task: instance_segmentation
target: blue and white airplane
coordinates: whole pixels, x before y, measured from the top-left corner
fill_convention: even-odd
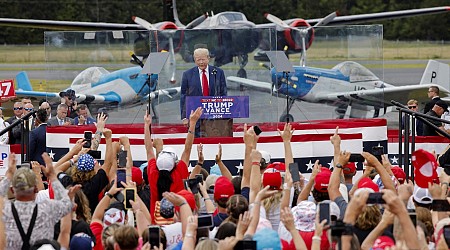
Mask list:
[[[435,61],[430,60],[419,85],[394,86],[382,81],[368,69],[356,62],[348,61],[340,63],[331,69],[326,69],[302,66],[294,66],[295,72],[289,73],[286,78],[285,73],[277,72],[272,67],[271,72],[272,83],[259,81],[231,76],[227,77],[228,83],[234,83],[258,89],[269,91],[275,96],[288,98],[288,105],[279,121],[294,121],[293,117],[288,112],[296,100],[312,103],[325,103],[336,107],[335,111],[338,118],[348,117],[353,118],[364,118],[377,117],[390,111],[391,99],[404,104],[410,99],[415,99],[422,103],[429,101],[427,91],[430,86],[440,86],[440,96],[444,99],[449,96],[449,65]]]
[[[141,73],[142,68],[138,66],[121,69],[111,72],[102,67],[91,67],[86,69],[77,75],[69,88],[75,91],[76,99],[77,103],[83,103],[95,108],[102,108],[131,107],[148,103],[150,97],[152,101],[152,106],[168,100],[175,100],[179,97],[180,91],[180,87],[161,89],[157,90],[157,85],[158,75],[155,74],[150,76],[146,74]],[[26,72],[20,72],[16,77],[16,82],[17,86],[16,95],[20,97],[26,96],[40,98],[44,98],[58,102],[60,98],[59,93],[53,92],[44,92],[34,91],[28,78]]]

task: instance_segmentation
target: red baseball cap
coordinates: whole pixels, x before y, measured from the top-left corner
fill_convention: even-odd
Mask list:
[[[437,171],[438,164],[433,154],[430,153],[422,149],[420,149],[413,152],[412,157],[412,164],[414,167],[414,176],[415,184],[420,187],[424,188],[428,188],[428,183],[439,182]]]
[[[141,185],[143,182],[143,177],[142,172],[138,167],[134,167],[133,165],[132,170],[132,181],[136,183],[136,185]]]
[[[267,169],[272,168],[277,170],[281,172],[285,172],[286,171],[286,167],[284,163],[280,162],[276,162],[269,164],[267,167]]]
[[[354,162],[350,162],[346,164],[343,168],[343,172],[345,175],[354,174],[356,171],[356,164]]]
[[[361,178],[358,184],[358,189],[361,188],[367,188],[371,189],[375,192],[379,192],[379,188],[377,184],[372,181],[373,180],[368,177],[363,177],[365,178]]]
[[[177,194],[184,197],[189,206],[191,207],[192,211],[196,210],[196,205],[195,198],[192,192],[191,192],[187,190],[182,190],[177,193]],[[176,209],[179,209],[177,206]]]
[[[395,246],[395,242],[394,241],[391,237],[387,236],[379,236],[375,241],[372,248],[370,248],[374,250],[378,250],[385,249],[386,247],[390,247]]]
[[[317,191],[322,192],[328,192],[327,188],[328,188],[329,181],[331,176],[331,172],[328,168],[324,167],[321,167],[321,172],[318,173],[315,179],[314,187]]]
[[[391,169],[391,170],[398,181],[402,184],[404,183],[406,178],[406,174],[403,169],[398,166],[393,166]]]
[[[234,187],[230,180],[223,176],[222,176],[218,178],[217,179],[214,186],[214,198],[216,201],[222,199],[222,198],[226,198],[227,199],[233,195],[234,195]]]
[[[273,168],[268,168],[264,173],[262,183],[263,183],[263,187],[270,186],[270,189],[279,190],[281,190],[282,181],[281,172]]]

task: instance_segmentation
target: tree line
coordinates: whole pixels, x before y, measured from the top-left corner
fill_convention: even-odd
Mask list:
[[[340,15],[349,15],[408,9],[442,6],[448,4],[448,0],[317,0],[311,1],[289,0],[226,0],[222,1],[212,0],[177,0],[178,13],[182,22],[186,24],[203,13],[218,13],[224,11],[239,11],[244,13],[249,20],[257,24],[269,22],[264,18],[264,13],[271,13],[283,19],[298,18],[306,19],[323,17],[332,12],[338,10]],[[160,22],[166,19],[171,19],[171,0],[150,0],[146,1],[140,0],[0,0],[0,18],[18,18],[95,22],[132,23],[131,16],[138,16],[152,23]],[[380,22],[384,25],[384,38],[390,40],[449,40],[450,36],[449,29],[450,17],[449,13]],[[44,29],[5,27],[0,27],[0,44],[42,44],[44,40]]]

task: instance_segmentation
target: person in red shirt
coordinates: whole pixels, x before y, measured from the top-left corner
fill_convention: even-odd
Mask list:
[[[152,224],[154,221],[155,203],[163,198],[162,195],[165,192],[178,192],[184,189],[183,179],[189,179],[189,174],[187,166],[189,163],[192,146],[194,138],[195,126],[197,122],[202,114],[202,108],[200,107],[193,111],[192,110],[189,120],[189,128],[185,143],[185,147],[180,160],[179,161],[177,156],[173,149],[165,148],[158,154],[158,158],[155,160],[155,154],[153,150],[153,143],[151,139],[151,133],[150,129],[151,125],[151,118],[147,113],[144,118],[145,124],[144,131],[145,137],[144,137],[148,163],[147,170],[151,195],[150,200],[150,212],[152,219]]]

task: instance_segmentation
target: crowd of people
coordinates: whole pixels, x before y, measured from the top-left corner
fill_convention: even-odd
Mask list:
[[[7,173],[0,183],[0,202],[2,217],[0,228],[0,249],[187,249],[447,249],[450,242],[450,219],[447,213],[450,207],[447,197],[450,178],[444,170],[437,176],[438,163],[445,171],[450,164],[450,153],[444,153],[439,160],[434,155],[423,150],[413,153],[413,163],[416,169],[413,183],[399,167],[391,165],[385,155],[380,158],[367,152],[360,153],[366,164],[362,176],[356,177],[355,162],[349,162],[351,153],[342,148],[338,127],[329,142],[334,146],[334,165],[331,171],[316,161],[309,179],[296,171],[291,146],[291,139],[294,131],[288,123],[278,132],[284,146],[284,162],[271,162],[270,152],[258,151],[258,138],[253,127],[245,125],[243,139],[245,146],[243,172],[238,176],[233,176],[222,161],[222,155],[229,153],[219,144],[214,166],[209,172],[205,170],[202,144],[196,145],[197,158],[191,159],[197,121],[201,118],[202,108],[197,108],[187,119],[188,131],[183,152],[180,156],[159,138],[151,138],[151,117],[147,114],[144,118],[144,135],[147,163],[141,166],[133,166],[130,141],[126,136],[113,141],[113,131],[107,128],[107,117],[101,114],[97,117],[95,134],[91,144],[81,138],[68,153],[55,164],[44,151],[34,153],[40,155],[41,161],[33,161],[30,168],[25,167],[17,168],[14,155],[10,157]],[[88,152],[97,150],[101,139],[106,143],[103,165]],[[47,108],[42,108],[37,113],[38,127],[47,120]],[[188,164],[196,160],[195,167],[189,173]],[[126,156],[122,162],[120,155]]]

